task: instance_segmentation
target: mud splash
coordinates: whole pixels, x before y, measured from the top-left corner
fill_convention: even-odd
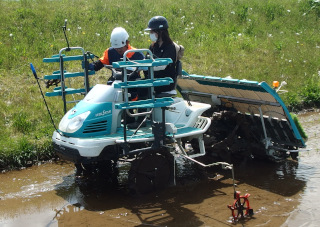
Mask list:
[[[255,161],[244,162],[239,165],[235,166],[235,176],[238,190],[243,193],[251,193],[250,204],[256,214],[251,218],[246,219],[234,224],[231,220],[231,213],[227,206],[233,202],[233,191],[231,175],[230,171],[219,168],[212,168],[206,171],[195,171],[191,164],[185,164],[183,172],[179,173],[177,181],[177,186],[143,196],[139,195],[132,196],[127,190],[125,185],[128,168],[124,165],[120,169],[119,184],[113,184],[106,179],[102,180],[75,179],[73,165],[68,163],[47,164],[33,167],[24,170],[11,172],[0,175],[0,226],[135,226],[282,226],[313,226],[319,219],[317,215],[319,211],[315,202],[316,194],[320,188],[319,178],[320,168],[317,161],[319,157],[319,146],[317,141],[320,123],[320,116],[319,111],[311,114],[300,115],[299,118],[309,136],[307,144],[312,150],[301,154],[299,162],[289,161],[277,164]]]

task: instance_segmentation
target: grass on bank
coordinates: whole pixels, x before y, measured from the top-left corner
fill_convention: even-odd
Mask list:
[[[150,1],[136,0],[110,1],[96,0],[89,1],[81,0],[30,0],[10,1],[0,0],[0,7],[4,13],[0,13],[0,77],[1,81],[0,88],[0,169],[7,168],[10,163],[17,163],[13,166],[22,166],[30,160],[38,160],[50,155],[50,143],[53,130],[35,80],[29,68],[30,61],[34,64],[40,76],[48,75],[59,68],[56,64],[44,64],[41,59],[58,53],[66,44],[61,27],[68,18],[67,33],[71,46],[81,46],[99,56],[109,45],[110,33],[115,26],[122,26],[129,32],[131,44],[138,48],[147,48],[151,42],[144,31],[150,18],[156,15],[162,15],[168,18],[170,35],[177,42],[183,45],[186,49],[182,67],[189,73],[222,77],[229,76],[234,78],[261,81],[271,84],[273,80],[286,81],[288,85],[284,89],[289,91],[281,96],[287,105],[294,111],[307,107],[320,106],[320,75],[319,62],[320,40],[319,31],[320,3],[316,0],[220,0],[216,1],[206,0],[175,0]],[[62,101],[58,98],[47,99],[56,125],[62,117]],[[50,90],[43,86],[44,91]],[[11,161],[16,159],[21,161]]]

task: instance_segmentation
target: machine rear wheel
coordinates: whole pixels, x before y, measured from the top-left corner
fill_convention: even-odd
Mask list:
[[[158,150],[147,152],[140,154],[132,164],[131,168],[129,172],[129,189],[136,193],[140,193],[144,194],[152,191],[162,189],[168,186],[173,180],[174,169],[173,156],[165,149],[158,149]]]

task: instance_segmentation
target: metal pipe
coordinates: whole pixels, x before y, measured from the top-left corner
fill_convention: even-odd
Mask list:
[[[66,102],[65,85],[64,69],[63,58],[63,57],[60,52],[59,55],[60,53],[60,67],[61,83],[61,90],[62,98],[64,105],[64,113],[65,115],[67,111]]]
[[[136,113],[134,114],[130,113],[129,109],[126,109],[126,113],[131,117],[135,117],[149,115],[152,113],[153,109],[151,109],[151,111],[144,112],[140,113]]]
[[[266,129],[265,125],[262,111],[261,106],[259,106],[260,117],[263,129],[265,140],[265,148],[267,149],[269,147],[269,143],[268,141]]]

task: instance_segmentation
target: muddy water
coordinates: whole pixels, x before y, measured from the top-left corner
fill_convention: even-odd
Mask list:
[[[320,220],[320,215],[319,217],[320,209],[318,201],[320,197],[319,192],[320,194],[320,114],[318,109],[316,112],[308,113],[301,114],[299,117],[300,121],[303,125],[305,130],[307,133],[309,138],[307,142],[308,149],[312,149],[310,151],[306,152],[300,154],[301,157],[299,161],[300,168],[297,169],[297,176],[307,180],[306,186],[304,190],[299,195],[299,205],[291,214],[282,227],[290,226],[291,227],[300,227],[319,226]]]
[[[205,172],[194,170],[193,166],[188,164],[184,166],[183,171],[178,173],[177,180],[177,185],[166,190],[145,195],[130,195],[125,186],[127,170],[127,166],[121,166],[120,171],[119,184],[112,184],[108,181],[99,181],[80,179],[75,179],[73,166],[68,163],[45,164],[18,171],[0,174],[0,226],[51,226],[174,226],[297,226],[318,226],[319,220],[319,207],[317,202],[320,185],[319,145],[317,139],[319,138],[320,116],[319,112],[300,114],[300,120],[309,136],[307,146],[313,150],[300,154],[300,162],[290,161],[278,164],[255,161],[243,163],[235,167],[235,176],[238,190],[243,193],[250,193],[250,205],[254,210],[254,216],[239,222],[235,224],[231,222],[231,212],[226,206],[233,203],[233,190],[230,170],[221,170],[221,168],[212,168]]]

